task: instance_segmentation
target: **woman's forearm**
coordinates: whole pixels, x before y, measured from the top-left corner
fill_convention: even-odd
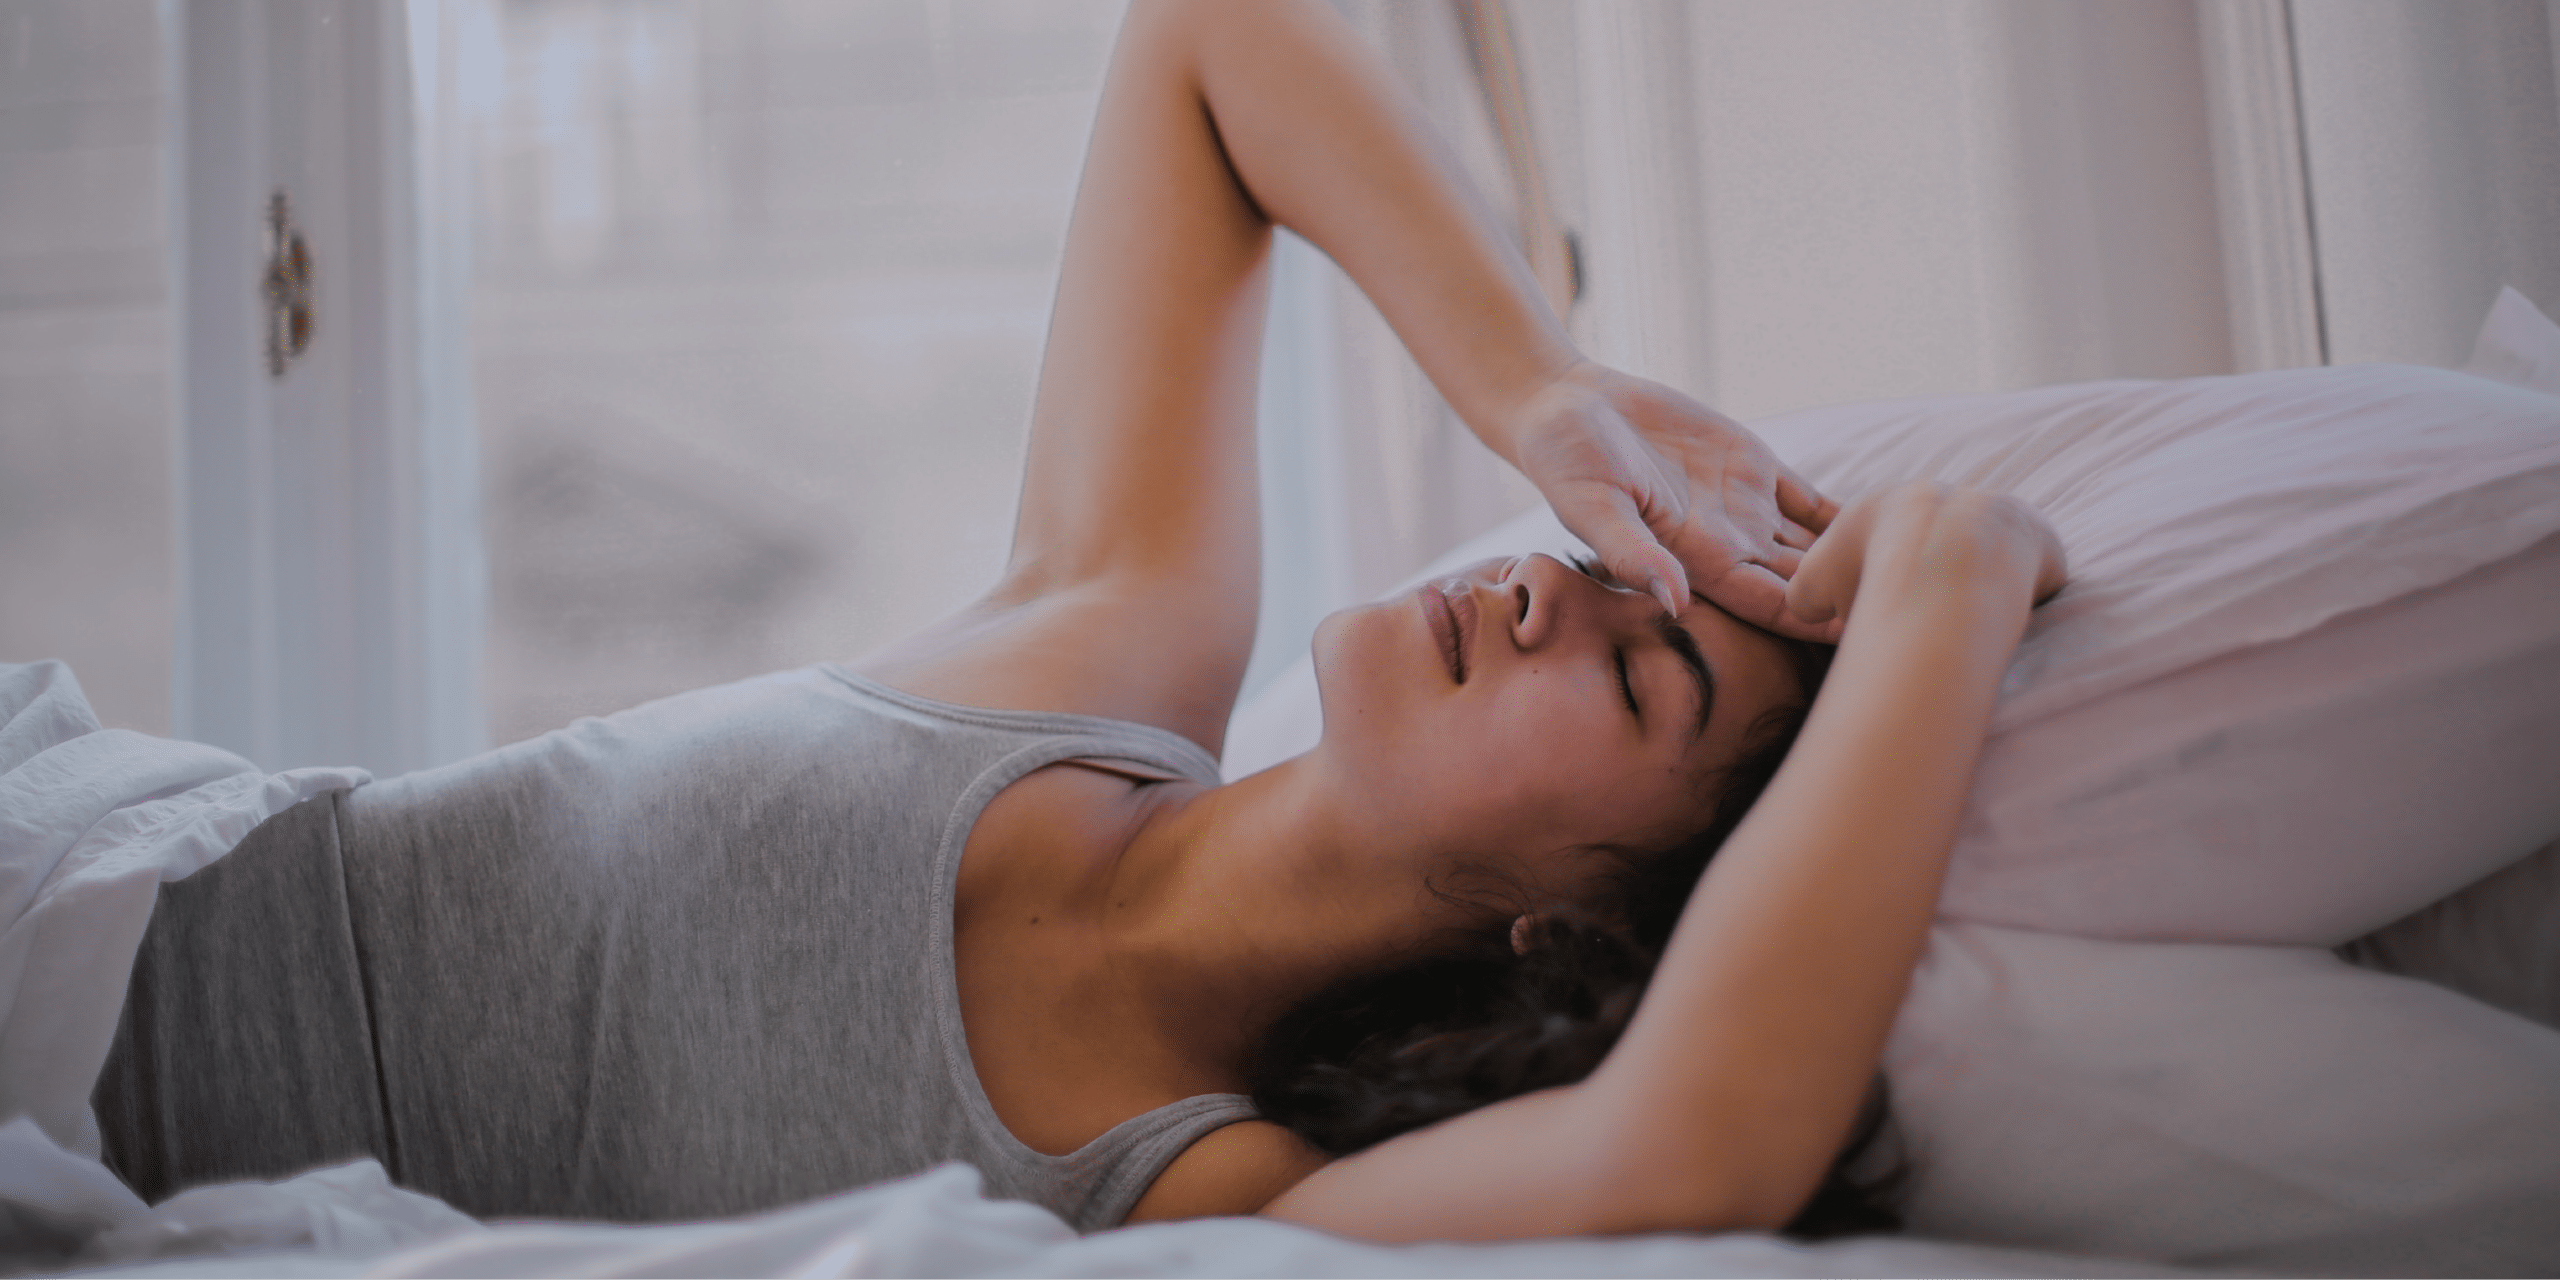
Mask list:
[[[1520,403],[1580,360],[1578,353],[1544,300],[1523,257],[1456,174],[1409,99],[1380,60],[1323,0],[1270,0],[1258,4],[1166,4],[1146,17],[1191,24],[1203,100],[1242,187],[1269,218],[1312,241],[1340,264],[1378,307],[1459,415],[1505,457],[1514,457],[1500,427]]]
[[[1272,1203],[1265,1212],[1372,1239],[1497,1238],[1670,1230],[1778,1228],[1795,1215],[1837,1153],[1869,1080],[1924,938],[1962,801],[2004,667],[2034,594],[2059,577],[2059,552],[2032,513],[1982,510],[1981,498],[1923,489],[1894,499],[1895,519],[1873,539],[1835,525],[1833,537],[1869,548],[1846,641],[1819,701],[1781,773],[1702,878],[1625,1036],[1588,1080],[1482,1107],[1332,1163]],[[1820,580],[1842,564],[1838,557],[1806,566]]]
[[[1718,1206],[1726,1225],[1777,1225],[1791,1216],[1824,1175],[1855,1115],[1927,934],[1959,816],[2004,671],[2038,589],[2041,541],[1979,532],[1981,495],[1932,495],[1908,505],[1894,530],[1878,529],[1837,661],[1787,763],[1697,887],[1640,1010],[1618,1048],[1585,1086],[1644,1173],[1636,1185],[1661,1188],[1665,1214]]]

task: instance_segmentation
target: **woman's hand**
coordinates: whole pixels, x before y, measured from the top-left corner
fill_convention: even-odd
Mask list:
[[[1660,384],[1582,361],[1520,403],[1502,430],[1515,463],[1537,486],[1566,527],[1588,544],[1619,582],[1642,585],[1676,616],[1693,591],[1745,621],[1796,638],[1836,641],[1839,626],[1809,624],[1787,609],[1788,578],[1839,509],[1781,463],[1760,439],[1732,420]]]
[[[2005,494],[1956,488],[1928,481],[1911,481],[1862,496],[1843,509],[1803,557],[1786,590],[1787,611],[1803,626],[1828,628],[1836,637],[1864,584],[1877,578],[1929,591],[1928,574],[2004,579],[2029,588],[2031,603],[2040,604],[2057,593],[2066,580],[2065,554],[2051,524],[2031,505]]]

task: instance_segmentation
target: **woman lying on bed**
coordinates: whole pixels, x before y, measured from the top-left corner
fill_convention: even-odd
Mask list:
[[[1385,73],[1321,0],[1193,6],[1140,2],[1116,49],[1072,222],[1040,381],[1011,566],[980,603],[871,658],[694,693],[279,814],[222,863],[165,889],[96,1098],[110,1162],[146,1194],[372,1153],[401,1181],[478,1214],[667,1218],[760,1208],[957,1159],[1089,1230],[1127,1220],[1259,1212],[1377,1239],[1458,1238],[1858,1224],[1856,1192],[1839,1173],[1920,946],[2001,674],[2034,601],[2061,583],[2060,547],[2039,516],[2008,498],[1900,487],[1837,510],[1740,428],[1668,390],[1583,361],[1502,236],[1462,193]],[[1544,557],[1481,564],[1408,597],[1334,615],[1316,635],[1325,735],[1314,752],[1226,787],[1213,766],[1255,631],[1258,565],[1253,404],[1273,226],[1321,245],[1368,291],[1463,418],[1600,554],[1582,570]]]

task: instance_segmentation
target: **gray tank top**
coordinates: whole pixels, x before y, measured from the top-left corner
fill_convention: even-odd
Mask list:
[[[516,1213],[645,1221],[719,1215],[775,1206],[961,1159],[978,1167],[991,1194],[1036,1202],[1085,1231],[1116,1225],[1166,1164],[1203,1133],[1255,1114],[1241,1095],[1200,1095],[1133,1118],[1064,1157],[1033,1152],[1003,1127],[979,1084],[959,1017],[953,947],[955,877],[966,839],[984,805],[1006,785],[1040,767],[1075,758],[1126,761],[1214,785],[1217,763],[1195,744],[1165,730],[1095,717],[972,709],[914,697],[825,665],[682,694],[439,768],[364,786],[347,795],[341,822],[352,930],[368,990],[390,1143],[407,1184]]]

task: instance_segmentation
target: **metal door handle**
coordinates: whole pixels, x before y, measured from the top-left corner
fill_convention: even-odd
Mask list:
[[[301,230],[294,224],[286,195],[279,189],[271,195],[266,218],[266,263],[261,290],[266,308],[265,349],[267,369],[272,378],[282,378],[289,363],[307,349],[313,332],[314,275],[311,257]]]

